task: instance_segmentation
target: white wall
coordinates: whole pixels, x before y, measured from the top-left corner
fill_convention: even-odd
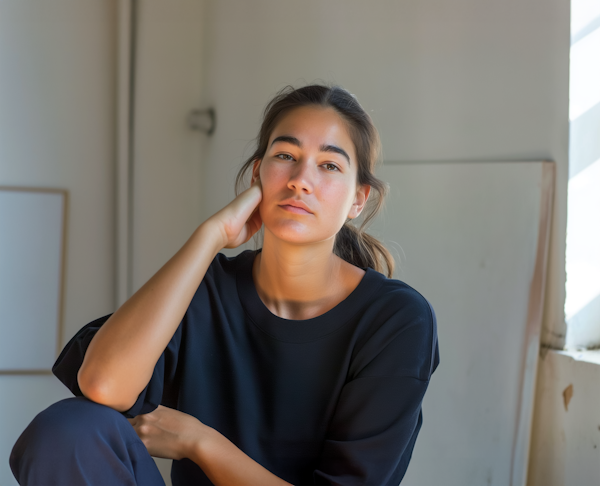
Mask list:
[[[114,309],[114,210],[115,28],[115,1],[53,0],[49,2],[25,2],[21,0],[3,0],[0,4],[0,185],[65,188],[69,191],[70,198],[66,272],[64,332],[65,343],[84,324]],[[37,413],[53,402],[72,394],[52,375],[24,376],[0,376],[0,485],[16,484],[8,465],[9,453],[18,436]]]
[[[569,3],[559,0],[513,0],[485,2],[478,0],[428,0],[406,3],[395,0],[307,0],[300,2],[289,0],[208,0],[206,23],[206,101],[216,107],[219,127],[209,143],[205,171],[204,202],[205,218],[217,211],[233,197],[233,180],[244,154],[249,156],[264,105],[280,87],[319,80],[339,83],[353,92],[372,115],[381,133],[385,160],[555,160],[557,164],[557,189],[552,234],[543,342],[561,348],[564,342],[564,273],[568,132]]]
[[[202,179],[202,153],[207,137],[203,132],[191,130],[187,124],[187,116],[192,109],[206,107],[201,104],[202,93],[203,41],[204,2],[196,0],[178,0],[177,5],[161,0],[146,0],[139,3],[136,54],[134,157],[132,290],[136,291],[182,246],[201,222]]]
[[[289,0],[207,0],[205,51],[206,62],[205,101],[217,107],[218,129],[208,143],[204,171],[204,217],[208,217],[233,199],[233,180],[243,159],[251,153],[263,107],[276,91],[287,84],[299,85],[317,80],[339,83],[349,89],[371,113],[381,133],[386,161],[477,160],[555,160],[557,174],[542,341],[547,346],[562,348],[565,336],[564,318],[566,198],[568,158],[569,2],[554,0],[514,0],[487,2],[472,0],[401,2],[393,0],[307,0],[299,3]],[[553,378],[546,370],[547,361],[540,361],[540,387]],[[537,414],[545,417],[543,397],[538,396]],[[539,428],[549,424],[536,422],[534,449],[539,443]],[[534,468],[540,468],[539,456],[532,451]],[[439,343],[443,367],[444,342]],[[567,475],[565,484],[574,484]],[[504,240],[495,242],[501,249]]]
[[[65,338],[69,337],[89,318],[110,310],[113,305],[114,184],[115,52],[115,7],[113,1],[81,2],[77,0],[54,0],[50,2],[24,2],[17,0],[3,0],[0,6],[0,84],[2,91],[0,114],[0,182],[5,185],[21,185],[66,188],[70,196],[68,249],[65,326]]]
[[[594,486],[600,484],[600,394],[597,389],[600,378],[600,351],[574,352],[559,352],[551,350],[541,354],[537,395],[539,405],[534,416],[534,428],[536,432],[532,438],[531,461],[528,484],[532,486]],[[572,392],[570,400],[565,395],[570,386]]]
[[[564,246],[566,217],[568,106],[569,4],[558,0],[510,0],[487,2],[472,0],[401,2],[394,0],[304,0],[205,0],[204,39],[199,41],[205,61],[204,90],[198,106],[215,105],[218,119],[217,131],[206,145],[200,221],[209,216],[233,199],[233,180],[244,155],[249,155],[264,103],[282,86],[320,80],[342,84],[355,94],[370,112],[381,132],[386,160],[551,159],[557,162],[557,184],[543,342],[559,348],[564,341]],[[114,0],[31,2],[2,0],[0,11],[0,184],[63,187],[71,194],[64,338],[69,339],[83,324],[114,309],[114,141],[116,5]],[[53,377],[0,377],[0,416],[11,416],[11,421],[0,421],[0,457],[6,458],[15,439],[35,413],[68,393]],[[0,463],[0,484],[14,484],[5,460]],[[541,377],[554,380],[541,362]],[[150,256],[156,260],[164,249]],[[187,167],[188,174],[201,173]]]

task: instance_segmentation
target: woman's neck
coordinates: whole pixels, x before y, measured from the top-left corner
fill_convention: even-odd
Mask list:
[[[322,242],[318,245],[304,246],[281,244],[274,244],[266,238],[262,251],[258,252],[253,265],[253,278],[257,292],[263,302],[272,313],[283,318],[297,320],[308,319],[323,314],[346,298],[358,284],[364,274],[363,270],[346,262],[333,253],[332,242]]]

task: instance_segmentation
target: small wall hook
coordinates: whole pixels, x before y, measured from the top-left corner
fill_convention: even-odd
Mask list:
[[[201,131],[210,136],[214,132],[216,125],[216,116],[215,111],[212,107],[207,109],[194,109],[188,114],[187,123],[190,129]]]

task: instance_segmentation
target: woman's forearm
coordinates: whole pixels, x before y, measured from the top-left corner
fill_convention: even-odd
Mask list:
[[[272,473],[248,456],[224,436],[214,429],[206,427],[201,439],[196,442],[194,449],[191,453],[189,458],[197,464],[215,486],[292,486],[291,484]]]
[[[91,341],[78,374],[78,382],[83,394],[92,400],[122,411],[130,408],[149,381],[157,361],[174,334],[186,311],[212,260],[222,248],[223,237],[219,229],[209,220],[198,227],[181,249],[104,323]]]
[[[248,456],[217,430],[206,425],[192,415],[160,405],[152,412],[136,416],[128,420],[152,456],[178,460],[186,458],[196,463],[204,472],[215,486],[290,486],[290,484],[272,473]]]

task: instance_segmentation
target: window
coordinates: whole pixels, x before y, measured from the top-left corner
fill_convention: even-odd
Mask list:
[[[570,117],[569,165],[566,264],[567,275],[565,312],[567,323],[566,349],[600,347],[600,0],[572,0],[571,9],[570,100],[569,112]]]

